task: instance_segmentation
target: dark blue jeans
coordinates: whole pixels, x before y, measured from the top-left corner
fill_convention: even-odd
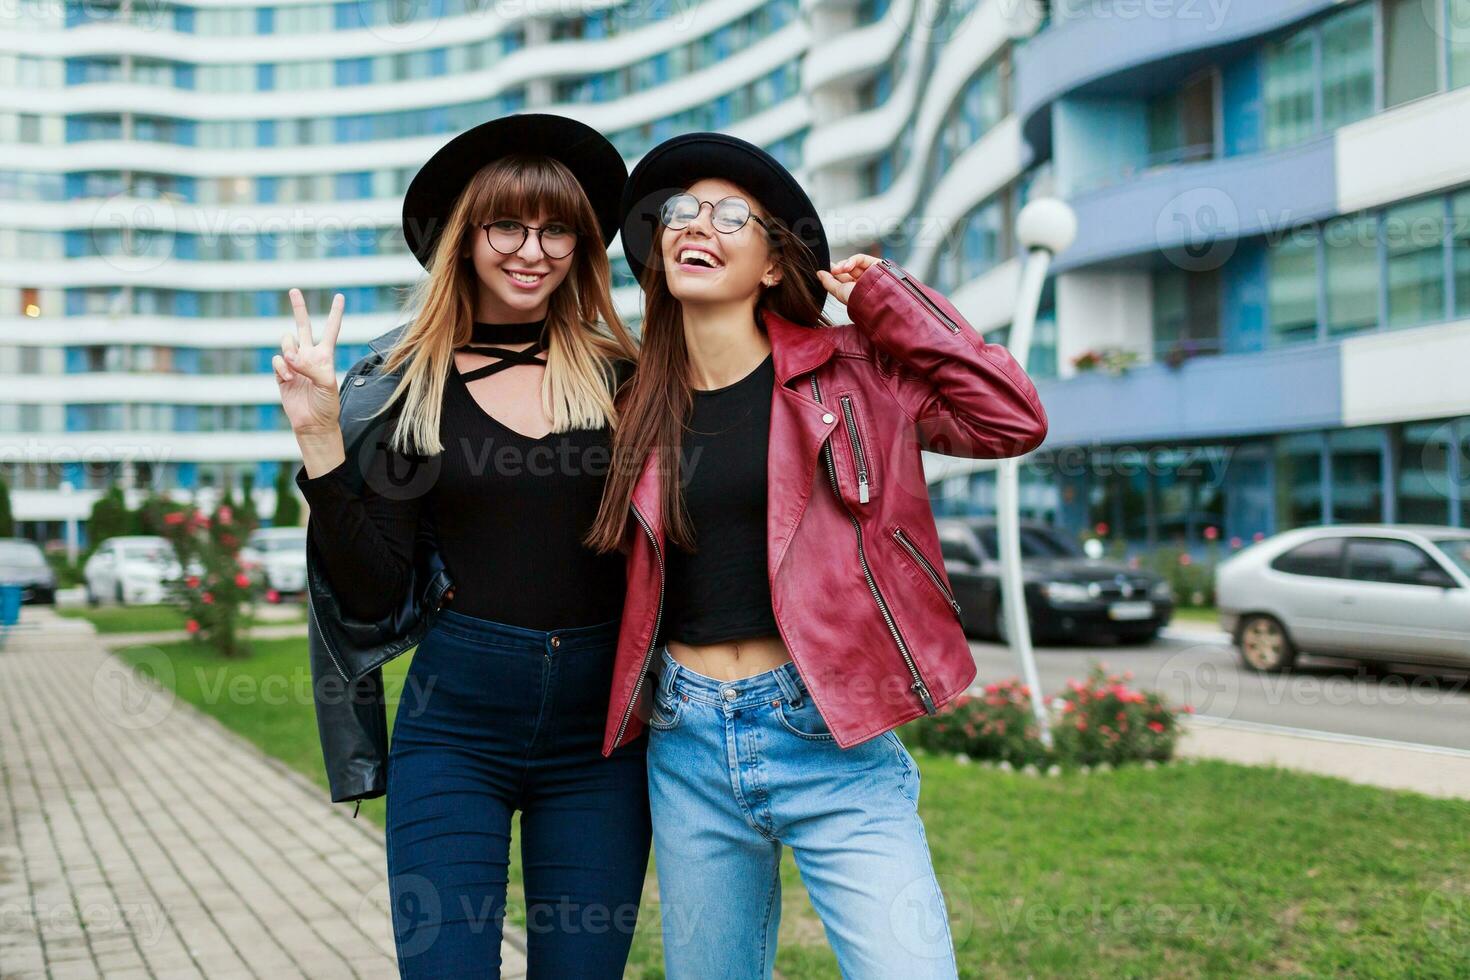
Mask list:
[[[617,622],[541,632],[465,615],[440,609],[414,655],[395,717],[387,773],[387,856],[392,920],[402,978],[498,976],[512,813],[519,809],[530,978],[617,978],[623,975],[647,867],[651,835],[646,773],[646,736],[603,758],[601,751],[617,635]]]

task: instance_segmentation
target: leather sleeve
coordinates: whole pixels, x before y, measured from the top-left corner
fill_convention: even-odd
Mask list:
[[[1049,423],[1031,379],[1003,345],[986,342],[945,297],[919,282],[898,266],[884,259],[862,274],[849,297],[847,308],[854,325],[872,343],[874,359],[896,401],[915,424],[922,448],[940,454],[973,458],[1001,458],[1022,455],[1037,448],[1045,438]]]

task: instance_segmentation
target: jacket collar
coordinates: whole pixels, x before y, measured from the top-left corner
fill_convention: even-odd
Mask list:
[[[820,326],[810,326],[799,324],[771,311],[765,311],[763,317],[773,354],[773,365],[777,383],[783,386],[794,377],[813,371],[830,357],[836,346],[836,330]]]

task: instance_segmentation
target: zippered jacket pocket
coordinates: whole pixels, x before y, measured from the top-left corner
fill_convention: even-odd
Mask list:
[[[943,573],[923,552],[901,526],[894,526],[890,534],[901,551],[927,580],[953,612],[957,619],[962,619],[961,607],[950,588]]]

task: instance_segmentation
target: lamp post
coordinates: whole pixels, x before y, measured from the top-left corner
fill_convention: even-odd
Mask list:
[[[1053,742],[1035,660],[1025,599],[1021,559],[1019,517],[1019,457],[1001,460],[997,470],[997,522],[1002,597],[1007,637],[1031,693],[1031,702],[1041,741],[1049,748]],[[1071,245],[1077,230],[1075,214],[1065,202],[1052,198],[1037,198],[1022,208],[1017,221],[1017,237],[1026,254],[1008,344],[1011,353],[1023,367],[1028,360],[1039,304],[1047,273],[1054,255]]]

